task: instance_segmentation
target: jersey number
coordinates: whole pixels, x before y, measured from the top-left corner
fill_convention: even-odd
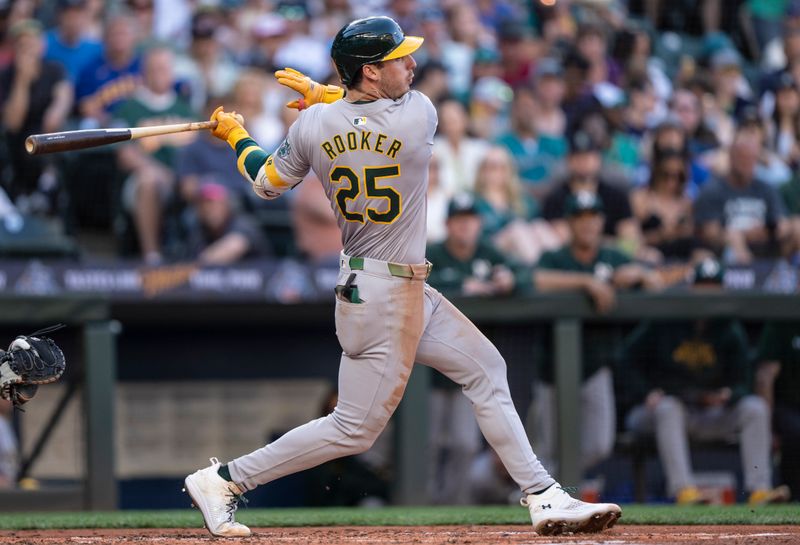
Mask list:
[[[391,223],[400,215],[402,206],[401,195],[394,189],[390,187],[382,187],[377,184],[378,179],[396,177],[400,174],[399,164],[379,167],[364,167],[364,186],[367,198],[387,199],[388,205],[386,212],[381,212],[371,207],[366,208],[367,219],[375,223]],[[361,191],[361,184],[357,174],[348,166],[338,166],[332,170],[330,174],[331,182],[350,182],[338,190],[335,195],[336,202],[343,217],[348,221],[364,223],[364,213],[347,211],[347,201],[356,199]]]

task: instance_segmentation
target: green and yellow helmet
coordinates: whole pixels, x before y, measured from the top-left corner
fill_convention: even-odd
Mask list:
[[[341,29],[334,38],[331,48],[331,55],[342,83],[346,86],[350,86],[362,65],[399,58],[410,54],[420,47],[423,41],[423,37],[405,36],[401,28],[393,19],[383,16],[376,16],[353,21]]]

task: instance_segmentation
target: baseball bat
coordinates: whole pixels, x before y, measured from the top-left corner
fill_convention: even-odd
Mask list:
[[[200,122],[194,122],[144,127],[77,130],[33,135],[26,138],[25,147],[28,154],[35,155],[65,151],[71,151],[101,146],[119,142],[151,136],[198,130],[211,129],[216,127],[218,121],[204,121]]]

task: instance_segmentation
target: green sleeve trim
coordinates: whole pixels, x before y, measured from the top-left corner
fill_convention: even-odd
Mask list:
[[[236,142],[235,148],[234,148],[238,158],[245,149],[252,146],[259,146],[251,137],[246,137]]]
[[[261,149],[257,149],[249,154],[245,159],[244,163],[244,167],[250,179],[255,180],[259,170],[266,162],[269,157],[269,155]]]

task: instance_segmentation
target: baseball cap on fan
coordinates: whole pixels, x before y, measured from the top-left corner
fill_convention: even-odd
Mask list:
[[[579,215],[585,212],[590,212],[598,214],[602,214],[604,211],[603,202],[597,194],[587,191],[580,191],[567,197],[564,208],[566,217],[570,217]]]
[[[448,206],[447,219],[460,215],[478,215],[478,210],[476,206],[475,199],[470,194],[464,193],[454,195]]]

